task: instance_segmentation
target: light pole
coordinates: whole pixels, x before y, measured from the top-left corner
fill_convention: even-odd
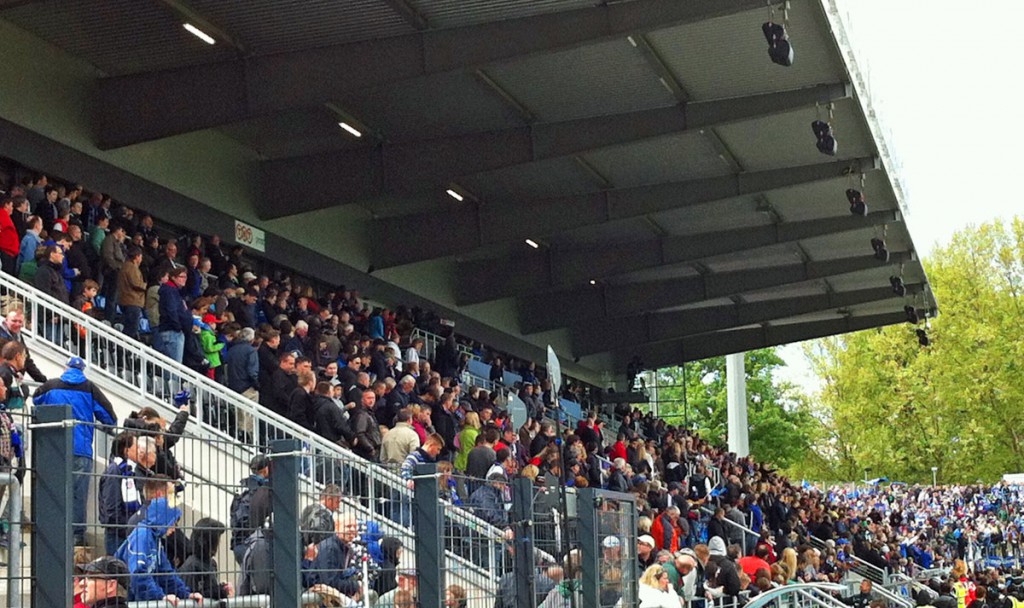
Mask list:
[[[932,465],[931,469],[933,480],[933,487],[937,485],[937,473],[938,467]]]

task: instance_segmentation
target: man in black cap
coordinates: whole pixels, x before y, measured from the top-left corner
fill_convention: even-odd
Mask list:
[[[113,557],[105,556],[77,568],[80,575],[79,587],[81,594],[81,602],[87,606],[100,607],[127,608],[128,604],[126,600],[129,571],[125,563]]]
[[[270,484],[270,474],[271,462],[268,456],[261,454],[256,454],[250,461],[250,476],[238,483],[244,488],[232,501],[229,512],[232,531],[231,544],[237,562],[241,564],[246,548],[246,539],[258,528],[262,526],[263,521],[254,521],[250,514],[254,502],[264,502],[269,495],[269,490],[259,491]]]

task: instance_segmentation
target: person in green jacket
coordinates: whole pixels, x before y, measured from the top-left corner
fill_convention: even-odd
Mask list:
[[[97,217],[96,224],[89,233],[89,243],[95,251],[97,255],[101,255],[102,244],[108,232],[109,218],[102,214]]]
[[[459,444],[459,451],[454,461],[454,465],[457,470],[464,472],[467,466],[469,453],[476,445],[476,439],[480,432],[481,424],[479,416],[476,412],[468,412],[463,421],[462,429],[457,437]]]
[[[217,370],[221,367],[222,361],[221,357],[222,353],[223,345],[217,338],[217,329],[218,319],[213,313],[205,313],[201,319],[200,332],[200,339],[204,355],[209,363],[207,374],[211,379],[216,379],[217,375]]]

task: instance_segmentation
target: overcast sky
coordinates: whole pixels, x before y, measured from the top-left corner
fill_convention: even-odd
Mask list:
[[[910,214],[906,219],[917,250],[926,257],[937,243],[946,242],[957,229],[999,218],[1007,219],[1024,209],[1024,168],[1019,150],[1024,134],[1024,121],[1020,115],[1024,48],[1024,3],[1020,0],[985,0],[973,2],[954,2],[946,0],[836,0],[849,19],[852,46],[870,81],[870,93],[878,114],[892,132],[890,145],[900,158]],[[780,375],[813,391],[818,382],[809,371],[799,345],[789,345],[781,351],[790,368]],[[793,33],[793,43],[799,63],[799,36]]]

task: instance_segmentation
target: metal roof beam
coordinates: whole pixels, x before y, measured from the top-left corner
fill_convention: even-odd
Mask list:
[[[522,242],[526,237],[536,240],[574,229],[690,206],[842,177],[850,173],[865,173],[880,168],[876,158],[869,157],[678,182],[610,190],[574,196],[473,206],[452,207],[444,213],[429,213],[390,218],[375,223],[373,229],[376,235],[370,254],[376,267],[385,268],[437,258],[468,253],[482,247],[491,247],[497,243]],[[438,231],[451,230],[454,226],[461,230],[459,239],[437,239]]]
[[[261,162],[263,190],[258,212],[264,220],[338,205],[354,203],[386,195],[405,194],[444,185],[458,177],[541,160],[568,156],[654,137],[780,113],[848,97],[852,89],[845,83],[829,83],[793,90],[711,101],[693,102],[675,106],[483,132],[460,136],[408,142],[384,143],[371,147]]]
[[[626,317],[721,297],[726,297],[746,292],[875,268],[885,265],[872,255],[862,255],[823,261],[797,262],[774,266],[661,280],[615,285],[599,285],[544,293],[518,298],[518,305],[521,331],[528,334],[576,325],[598,319]],[[888,264],[911,261],[915,259],[913,252],[892,252]]]
[[[764,225],[691,235],[662,237],[653,240],[603,244],[563,249],[553,248],[547,249],[517,248],[518,253],[491,258],[465,260],[458,263],[456,301],[460,306],[542,291],[555,288],[586,285],[591,281],[639,270],[670,264],[694,261],[721,255],[751,251],[765,247],[804,239],[859,230],[901,221],[897,210],[871,212],[867,217],[849,215],[811,220]]]
[[[164,71],[102,79],[97,96],[99,148],[109,149],[246,120],[262,114],[340,100],[358,91],[429,75],[476,68],[499,61],[583,45],[635,32],[694,22],[764,7],[761,0],[638,0],[461,27],[418,32],[414,34]]]
[[[637,345],[670,341],[690,336],[747,325],[770,322],[806,314],[897,298],[889,285],[858,290],[785,297],[766,300],[746,301],[719,306],[712,306],[619,319],[598,321],[576,326],[572,329],[574,355],[580,357],[620,349],[624,344]],[[920,292],[922,284],[907,285],[909,295]]]
[[[681,364],[685,362],[791,343],[901,323],[906,320],[905,314],[901,311],[862,316],[846,316],[833,319],[781,325],[771,325],[708,333],[663,343],[644,345],[639,348],[623,348],[615,352],[615,368],[619,373],[624,372],[631,358],[638,354],[647,368],[654,369]]]

